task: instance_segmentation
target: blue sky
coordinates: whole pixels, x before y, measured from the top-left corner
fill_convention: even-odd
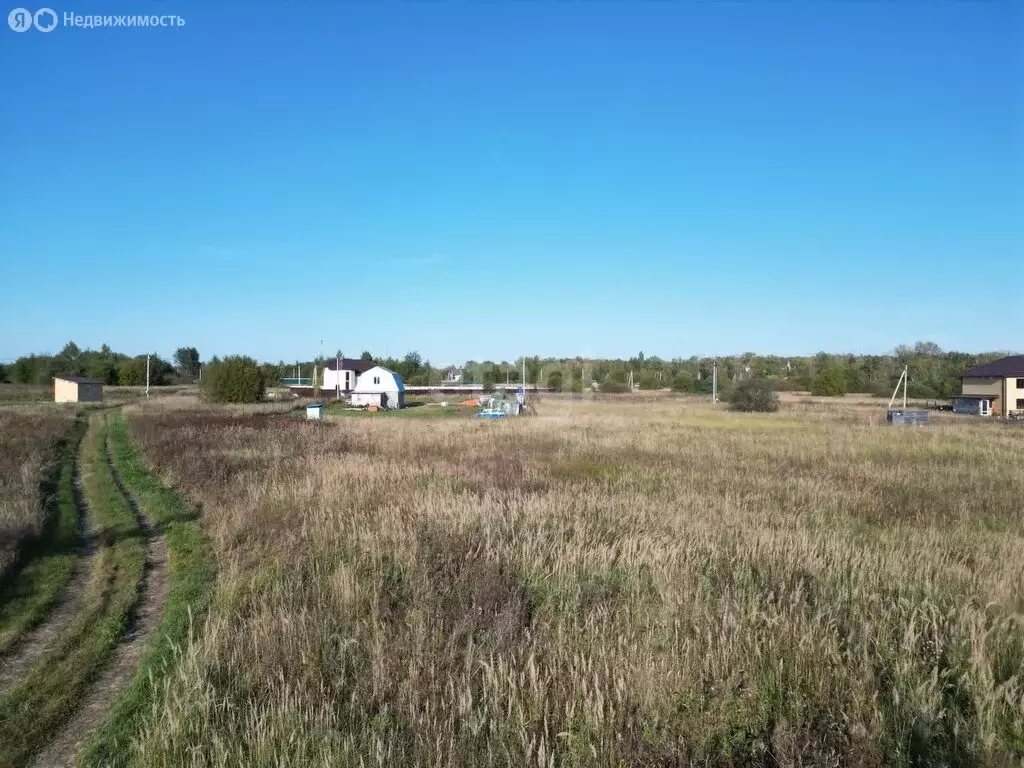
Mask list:
[[[0,166],[0,361],[31,351],[56,351],[68,340],[136,353],[196,345],[204,356],[234,352],[285,361],[337,350],[399,355],[414,348],[436,363],[520,355],[679,356],[738,353],[883,352],[921,338],[961,350],[1022,349],[1024,331],[1024,9],[1015,2],[576,2],[504,1],[114,3],[53,6],[56,12],[179,14],[186,26],[152,29],[59,27],[49,34],[0,28],[4,159]]]

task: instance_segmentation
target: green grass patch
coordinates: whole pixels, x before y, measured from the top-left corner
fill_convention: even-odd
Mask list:
[[[156,640],[143,656],[137,673],[116,701],[102,724],[89,740],[79,760],[86,764],[125,765],[130,763],[128,749],[145,717],[152,712],[154,702],[161,694],[165,677],[173,668],[179,649],[187,642],[191,626],[199,625],[210,604],[216,575],[211,551],[193,507],[172,489],[166,487],[148,470],[129,439],[123,415],[117,413],[111,417],[110,447],[115,467],[127,489],[164,537],[168,553],[169,583],[162,622],[154,634]]]
[[[0,656],[13,649],[29,630],[39,624],[56,602],[70,579],[79,556],[74,549],[79,535],[77,508],[75,501],[74,482],[75,453],[87,426],[85,419],[79,419],[66,439],[58,442],[55,462],[39,484],[46,517],[42,535],[25,553],[26,563],[0,586]]]
[[[104,454],[105,426],[103,415],[93,416],[84,440],[81,464],[83,491],[100,544],[81,610],[58,642],[34,664],[25,678],[0,695],[0,765],[15,768],[26,764],[33,753],[51,739],[80,703],[87,689],[118,644],[137,600],[145,561],[145,549],[143,535],[131,510],[117,487]]]

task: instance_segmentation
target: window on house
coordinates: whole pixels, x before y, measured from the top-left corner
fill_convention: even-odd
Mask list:
[[[380,377],[378,376],[379,377],[374,377],[374,384],[379,384],[380,382]]]
[[[1016,402],[1016,409],[1020,410],[1024,410],[1024,398],[1018,398]]]
[[[1017,378],[1016,381],[1016,388],[1019,389],[1024,389],[1024,378]]]

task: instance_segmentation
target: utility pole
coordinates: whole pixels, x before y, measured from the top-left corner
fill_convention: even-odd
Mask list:
[[[904,386],[903,397],[903,407],[905,411],[907,407],[907,386],[909,382],[908,370],[909,366],[905,366],[903,371],[899,379],[893,394],[889,402],[888,409],[891,409],[894,402],[899,393],[900,386]]]
[[[713,403],[718,403],[717,384],[717,372],[718,368],[717,364],[717,360],[714,360],[712,368],[712,373]]]
[[[338,356],[336,362],[336,399],[340,400],[340,393],[341,387],[340,383],[341,373],[341,368],[340,361],[342,357]]]
[[[150,355],[147,354],[146,361],[146,398],[149,399],[150,379]]]

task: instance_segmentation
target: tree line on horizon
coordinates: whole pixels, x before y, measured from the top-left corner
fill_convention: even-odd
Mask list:
[[[945,351],[933,342],[918,342],[913,345],[899,345],[888,355],[861,355],[820,352],[815,355],[787,357],[752,353],[725,356],[665,359],[640,353],[628,359],[526,357],[512,361],[470,360],[454,367],[461,369],[464,382],[482,384],[485,388],[522,381],[524,368],[526,383],[568,392],[594,388],[607,392],[626,391],[631,380],[637,389],[670,389],[680,392],[711,393],[713,366],[717,360],[719,391],[725,395],[737,382],[753,378],[765,378],[776,391],[795,390],[830,396],[852,391],[887,397],[893,390],[905,365],[909,372],[909,396],[917,398],[948,398],[959,391],[959,379],[968,368],[999,358],[1002,352],[972,353]],[[146,384],[146,355],[129,355],[112,351],[105,343],[99,350],[81,349],[71,340],[56,355],[34,354],[21,357],[8,366],[0,366],[0,382],[47,385],[55,375],[89,376],[110,385],[137,386]],[[154,353],[150,355],[150,383],[155,386],[194,383],[207,365],[246,356],[212,357],[204,363],[196,347],[179,347],[169,361]],[[377,358],[365,350],[359,357],[398,372],[410,386],[441,385],[450,366],[436,366],[413,350],[401,358]],[[259,371],[266,387],[298,373],[310,378],[315,365],[319,371],[333,356],[292,363],[251,362]]]

